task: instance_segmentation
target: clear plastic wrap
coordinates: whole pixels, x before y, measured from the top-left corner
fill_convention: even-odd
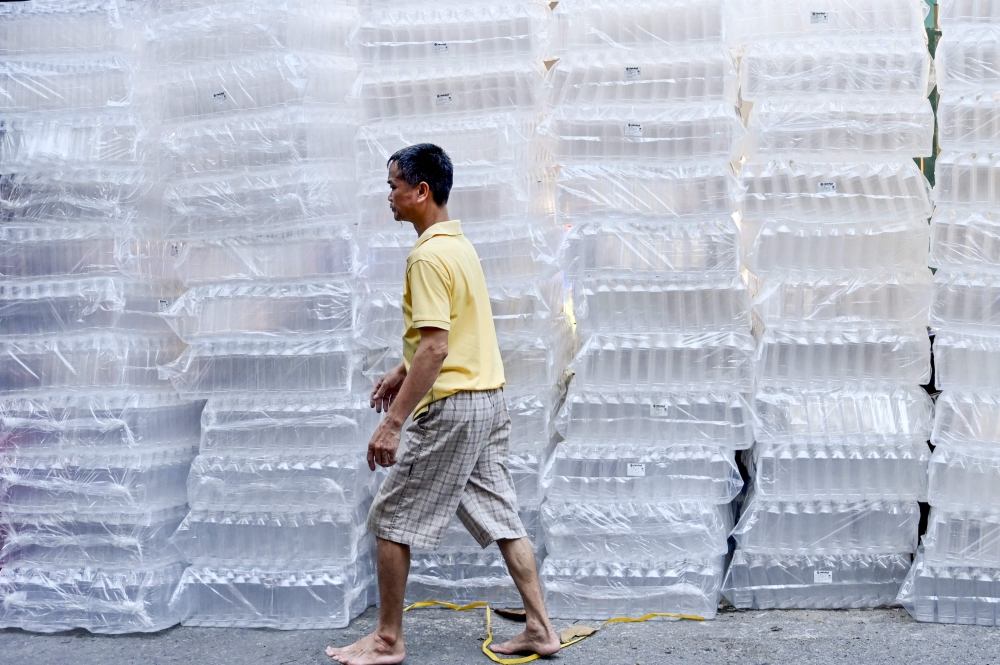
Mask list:
[[[862,38],[817,36],[815,37],[757,42],[748,45],[740,61],[740,94],[743,99],[752,101],[785,97],[867,95],[876,95],[880,98],[899,97],[922,98],[926,96],[930,80],[931,58],[923,35],[915,38],[874,35]]]
[[[554,107],[565,105],[600,106],[639,105],[643,104],[660,105],[665,100],[684,103],[737,102],[737,76],[732,57],[722,45],[618,51],[576,52],[568,54],[553,65],[548,76],[547,85],[550,89],[547,105]]]
[[[929,321],[932,326],[958,331],[990,333],[1000,330],[1000,276],[987,273],[956,272],[937,270],[934,280],[934,292]]]
[[[575,620],[584,619],[606,620],[613,617],[640,616],[650,613],[677,613],[701,616],[709,620],[716,616],[725,561],[725,557],[692,558],[676,562],[592,562],[576,560],[564,560],[548,557],[543,564],[540,573],[546,605],[550,616]]]
[[[512,453],[517,454],[527,451],[538,454],[547,447],[552,436],[552,425],[554,406],[560,394],[554,386],[548,393],[513,395],[505,395],[512,427],[509,437]]]
[[[389,66],[423,61],[437,63],[455,60],[464,62],[508,58],[539,59],[547,37],[548,10],[541,4],[529,2],[497,4],[434,4],[365,14],[350,39],[353,50],[362,67]]]
[[[177,272],[186,284],[236,280],[285,280],[314,279],[318,277],[345,277],[353,272],[355,250],[352,232],[348,224],[330,222],[305,227],[209,237],[187,242],[174,242],[169,245],[169,253],[175,259]]]
[[[909,575],[900,590],[897,600],[917,621],[988,626],[1000,626],[1000,568],[972,567],[961,565],[937,565],[928,563],[921,548],[917,554]]]
[[[279,338],[262,340],[225,338],[214,340],[201,340],[187,347],[175,361],[158,363],[160,378],[168,379],[182,395],[191,398],[208,398],[220,393],[273,392],[277,393],[294,392],[300,393],[323,392],[347,393],[351,388],[351,378],[358,360],[349,341],[342,338],[334,338],[303,341]]]
[[[728,161],[737,157],[746,131],[734,106],[725,103],[708,105],[700,104],[654,107],[640,105],[596,106],[565,105],[559,107],[539,125],[539,131],[555,161],[562,165],[626,162],[641,160],[645,163]]]
[[[631,444],[591,444],[564,442],[558,445],[546,463],[542,479],[545,494],[549,501],[565,502],[575,510],[590,509],[596,504],[648,501],[700,501],[710,503],[726,504],[736,497],[743,485],[732,449],[700,444],[653,445]],[[546,522],[546,531],[550,535],[558,520],[554,518]],[[595,528],[607,526],[598,520]]]
[[[931,221],[931,248],[929,258],[930,264],[938,268],[947,268],[963,270],[978,269],[989,270],[1000,264],[1000,221],[994,213],[987,211],[956,210],[938,206]]]
[[[724,32],[723,0],[634,0],[562,0],[554,7],[554,29],[550,48],[555,55],[590,49],[646,50],[655,47],[704,43],[721,43]]]
[[[666,276],[699,279],[714,277],[725,278],[737,275],[740,268],[739,255],[739,231],[732,219],[722,218],[717,220],[665,224],[653,221],[588,222],[573,225],[565,237],[560,250],[560,261],[569,280],[577,280],[585,277],[627,273],[640,277]]]
[[[995,449],[1000,442],[1000,394],[961,387],[943,391],[938,397],[936,403],[936,418],[930,440],[936,446],[973,446],[988,449]]]
[[[688,166],[656,166],[647,163],[568,166],[559,170],[555,184],[556,220],[575,225],[588,220],[602,221],[618,218],[636,221],[640,219],[660,222],[672,219],[726,219],[737,206],[743,192],[729,165],[721,162],[710,163]]]
[[[920,510],[917,501],[884,501],[876,500],[851,502],[844,500],[768,501],[752,492],[743,507],[740,519],[732,534],[739,548],[750,554],[807,555],[821,551],[826,554],[875,554],[910,553],[916,549]]]
[[[466,63],[428,67],[424,65],[398,66],[367,70],[358,78],[350,95],[357,99],[367,122],[374,122],[406,119],[468,116],[477,114],[488,115],[517,111],[535,106],[541,95],[543,71],[539,62],[513,60],[488,63]]]
[[[475,602],[487,602],[493,608],[520,608],[523,603],[500,553],[492,550],[478,553],[426,553],[412,554],[404,599],[407,604],[435,600],[463,605]]]
[[[762,444],[777,443],[785,445],[841,445],[864,441],[874,444],[900,445],[913,441],[927,441],[934,420],[933,403],[929,395],[919,387],[902,385],[882,389],[868,386],[857,388],[832,388],[814,387],[804,390],[798,387],[759,387],[754,400],[754,429],[757,441]]]
[[[564,298],[562,274],[557,273],[546,277],[537,277],[532,279],[512,281],[496,281],[488,286],[495,330],[499,337],[532,337],[550,332],[553,328],[564,324]]]
[[[130,167],[6,173],[0,177],[0,216],[22,225],[41,223],[52,225],[91,223],[122,225],[136,221],[136,204],[150,185],[142,170]]]
[[[921,385],[931,380],[930,340],[924,327],[908,328],[870,328],[835,330],[806,330],[766,329],[761,336],[756,355],[756,378],[760,386],[792,386],[808,388],[819,382],[843,386],[868,386]]]
[[[556,421],[557,431],[568,443],[592,446],[605,445],[664,446],[698,442],[735,449],[749,448],[753,441],[752,415],[748,396],[739,393],[711,392],[672,393],[656,391],[638,393],[582,390],[573,386],[568,393]]]
[[[475,540],[456,514],[450,520],[442,536],[442,540],[436,551],[422,548],[414,548],[414,554],[428,554],[433,552],[438,554],[481,553],[485,549]],[[526,505],[518,496],[518,516],[521,521],[533,544],[536,556],[540,554],[541,541],[539,532],[540,524],[540,510],[537,503]],[[486,551],[499,553],[498,548],[494,544],[490,544]]]
[[[122,54],[107,52],[103,53],[75,53],[71,55],[46,54],[5,56],[0,63],[0,111],[7,113],[81,109],[93,109],[128,106],[133,100],[136,73],[132,62]]]
[[[201,339],[230,336],[249,337],[318,337],[351,333],[356,302],[353,284],[347,281],[326,281],[273,284],[256,282],[246,283],[225,283],[194,287],[179,298],[162,314],[180,338],[189,342]]]
[[[925,534],[922,539],[925,558],[928,563],[940,565],[958,565],[1000,568],[1000,514],[995,503],[981,512],[967,508],[955,511],[950,511],[938,506],[932,506]]]
[[[767,327],[804,329],[816,328],[875,326],[910,327],[927,323],[933,275],[925,268],[911,271],[852,272],[772,273],[754,284],[753,310]]]
[[[0,136],[0,157],[8,169],[29,170],[41,168],[58,170],[73,166],[98,164],[105,165],[125,165],[134,163],[142,158],[141,142],[146,130],[140,117],[129,108],[85,112],[77,111],[69,113],[60,112],[46,113],[5,114],[0,123],[4,131]]]
[[[730,331],[740,333],[750,328],[749,294],[744,283],[738,276],[727,280],[679,281],[673,278],[645,278],[607,277],[577,280],[573,285],[573,307],[578,333],[584,336],[593,333],[648,333],[663,332],[688,333]]]
[[[800,271],[834,271],[883,270],[887,267],[916,270],[924,268],[927,262],[928,226],[924,218],[890,221],[883,219],[857,220],[848,218],[836,221],[817,221],[764,216],[759,220],[745,223],[743,239],[746,267],[756,275],[766,275],[773,271],[795,270]]]
[[[944,32],[935,52],[935,66],[938,87],[942,94],[960,90],[993,89],[1000,83],[1000,26],[990,25],[980,26],[965,26],[960,29],[952,29]]]
[[[1000,455],[994,450],[960,446],[940,446],[935,449],[929,465],[929,490],[928,499],[935,507],[950,511],[962,510],[987,511],[1000,503]]]
[[[949,29],[963,24],[986,23],[993,23],[1000,22],[1000,4],[993,0],[940,0],[938,14],[938,21],[940,25]]]
[[[932,155],[935,126],[934,112],[928,99],[835,101],[831,100],[777,100],[765,98],[755,103],[749,118],[745,152],[748,158],[756,160],[780,158],[785,159],[820,160],[826,162],[888,161],[908,157],[928,157]]]
[[[860,554],[776,555],[750,554],[736,549],[722,588],[723,595],[738,609],[768,610],[775,609],[852,609],[895,605],[897,593],[910,567],[910,554]]]
[[[55,336],[0,338],[0,374],[6,377],[0,388],[0,394],[10,394],[23,391],[51,391],[59,389],[79,391],[98,389],[103,390],[165,387],[157,375],[157,367],[176,359],[184,345],[170,333],[156,334],[133,334],[107,331]]]
[[[1000,154],[943,152],[938,155],[935,165],[935,177],[934,200],[939,207],[993,208],[1000,207],[1000,175]]]
[[[60,0],[41,3],[7,4],[0,6],[0,53],[7,55],[19,53],[65,51],[91,51],[112,50],[122,45],[124,34],[124,25],[119,14],[117,0]]]
[[[355,617],[376,601],[374,565],[370,557],[366,556],[347,566],[330,568],[296,570],[244,567],[192,566],[186,570],[170,602],[170,608],[180,615],[184,626],[223,627],[245,627],[283,629],[321,629],[344,628]]]
[[[813,221],[874,221],[928,219],[932,212],[929,183],[913,160],[893,163],[865,163],[813,164],[777,160],[764,163],[750,163],[743,166],[742,179],[747,191],[742,214],[751,222],[772,218],[807,219]]]
[[[937,332],[934,342],[935,368],[935,384],[938,389],[970,389],[991,390],[1000,388],[1000,335],[982,335],[957,332],[945,329]]]
[[[851,442],[819,444],[805,443],[759,443],[747,457],[755,492],[764,501],[787,501],[844,500],[851,501],[909,501],[926,499],[928,482],[927,469],[931,454],[925,440],[871,442],[864,437]]]
[[[924,20],[929,7],[921,0],[829,0],[819,7],[804,3],[781,0],[725,0],[727,17],[726,34],[727,40],[734,44],[793,37],[834,37],[868,35],[893,35],[915,37],[924,35]]]
[[[732,513],[730,507],[694,502],[626,503],[608,504],[555,502],[551,499],[542,506],[542,523],[545,529],[545,545],[548,555],[558,559],[581,559],[591,561],[627,562],[648,561],[675,561],[693,557],[707,557],[727,554],[726,536],[732,527]]]
[[[647,335],[592,335],[584,341],[571,367],[575,373],[574,384],[586,389],[609,390],[634,390],[695,387],[699,390],[719,389],[749,391],[753,382],[753,355],[756,345],[750,333],[709,333],[681,335],[660,333]]]
[[[349,396],[320,399],[312,395],[306,399],[296,396],[274,395],[259,395],[226,397],[217,395],[209,399],[202,415],[201,453],[218,456],[240,454],[247,456],[273,454],[278,451],[319,454],[329,454],[334,451],[362,450],[381,418],[369,405],[368,396],[354,394]]]
[[[507,398],[547,394],[563,379],[563,370],[571,359],[573,350],[571,332],[567,321],[560,321],[548,334],[532,337],[500,337],[499,343],[506,381],[504,388]]]
[[[1000,101],[992,95],[980,91],[952,92],[942,96],[938,105],[939,142],[943,149],[948,150],[978,152],[1000,152]]]
[[[182,564],[173,563],[162,567],[118,569],[60,566],[30,567],[6,567],[0,571],[0,594],[4,599],[3,611],[0,615],[0,627],[47,633],[83,628],[93,633],[113,634],[160,631],[177,624],[182,615],[168,604],[184,569]]]

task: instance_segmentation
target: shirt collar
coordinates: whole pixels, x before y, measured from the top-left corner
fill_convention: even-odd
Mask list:
[[[462,230],[460,220],[450,220],[436,223],[431,226],[419,237],[414,246],[414,250],[432,237],[441,235],[454,236],[462,235]]]

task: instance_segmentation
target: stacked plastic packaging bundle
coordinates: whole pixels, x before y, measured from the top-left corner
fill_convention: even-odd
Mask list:
[[[343,626],[375,600],[373,559],[363,523],[375,479],[364,461],[364,443],[375,425],[356,372],[359,363],[353,339],[357,292],[352,277],[356,215],[353,140],[357,125],[345,99],[358,71],[347,47],[347,37],[357,22],[357,10],[345,3],[284,0],[150,4],[138,32],[149,104],[159,112],[150,136],[159,171],[154,210],[162,217],[173,261],[188,290],[165,310],[162,316],[188,345],[179,359],[160,368],[183,397],[205,398],[199,453],[186,480],[190,510],[172,538],[190,564],[171,603],[186,625],[290,628]]]
[[[728,599],[739,608],[836,608],[893,604],[916,546],[920,500],[925,497],[931,401],[920,386],[930,379],[930,346],[926,329],[932,276],[925,262],[930,205],[928,184],[912,158],[931,155],[935,117],[926,98],[929,69],[922,0],[838,0],[818,8],[805,2],[732,0],[729,26],[733,44],[741,44],[741,91],[749,112],[743,183],[747,191],[742,217],[743,240],[758,333],[755,404],[756,444],[746,459],[753,479],[734,533],[737,547],[723,590]]]
[[[559,441],[544,468],[542,519],[548,558],[541,570],[548,608],[552,616],[596,619],[661,611],[715,617],[732,519],[731,501],[743,487],[734,454],[752,443],[749,407],[754,352],[747,288],[739,277],[738,230],[732,217],[741,192],[729,162],[737,155],[745,132],[736,108],[736,69],[723,41],[721,0],[658,2],[563,0],[555,9],[554,53],[560,57],[548,74],[548,115],[539,130],[559,169],[555,192],[556,221],[568,229],[559,256],[570,282],[580,347],[571,367],[575,372],[557,422]]]
[[[0,530],[5,540],[0,556],[0,626],[47,632],[80,627],[103,633],[163,630],[180,618],[167,604],[184,570],[178,553],[168,540],[186,513],[185,479],[196,452],[201,403],[183,399],[157,376],[157,365],[174,360],[184,347],[157,314],[184,290],[167,272],[157,218],[142,207],[151,179],[142,142],[149,116],[139,103],[137,70],[130,43],[127,11],[113,0],[53,0],[46,2],[4,3],[0,8],[0,154],[4,169],[0,191],[0,506]]]
[[[936,209],[931,228],[930,264],[937,268],[930,319],[935,335],[936,387],[940,389],[932,438],[935,449],[930,462],[928,496],[931,510],[922,548],[899,595],[900,601],[918,621],[1000,626],[1000,448],[1000,402],[1000,320],[997,315],[1000,300],[999,201],[991,183],[997,170],[995,155],[1000,149],[1000,133],[996,124],[1000,109],[995,93],[1000,89],[996,63],[1000,62],[1000,7],[988,2],[942,1],[939,18],[943,33],[936,55],[939,92],[939,138],[942,150],[936,169]]]
[[[353,90],[363,112],[363,125],[358,135],[360,276],[367,290],[358,316],[359,338],[366,347],[363,371],[372,381],[401,360],[401,305],[406,258],[417,238],[411,224],[395,222],[387,203],[387,160],[398,148],[427,141],[443,147],[453,160],[456,175],[448,206],[479,253],[488,283],[507,381],[504,391],[512,421],[510,468],[515,481],[521,516],[534,543],[539,544],[539,465],[550,438],[550,422],[559,394],[557,388],[571,348],[569,327],[563,312],[563,282],[552,248],[550,181],[533,146],[544,66],[542,60],[550,9],[538,1],[410,2],[370,0],[350,43],[363,71]],[[482,551],[456,518],[438,551],[413,551],[407,600],[489,601],[495,604],[521,604],[496,545]]]

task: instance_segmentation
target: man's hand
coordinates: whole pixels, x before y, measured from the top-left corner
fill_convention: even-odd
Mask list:
[[[398,394],[401,387],[406,377],[407,372],[404,364],[400,363],[381,378],[376,384],[372,392],[370,399],[370,407],[375,408],[378,413],[387,412]]]
[[[367,457],[369,467],[373,472],[377,465],[389,468],[397,462],[396,455],[401,440],[401,427],[395,425],[387,418],[382,420],[376,429],[369,443]]]

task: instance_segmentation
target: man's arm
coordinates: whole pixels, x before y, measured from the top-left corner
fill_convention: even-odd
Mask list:
[[[430,390],[437,379],[448,353],[448,330],[429,327],[420,329],[421,338],[399,391],[372,437],[368,449],[368,461],[370,469],[374,471],[376,464],[386,467],[394,465],[404,423],[420,401]]]

